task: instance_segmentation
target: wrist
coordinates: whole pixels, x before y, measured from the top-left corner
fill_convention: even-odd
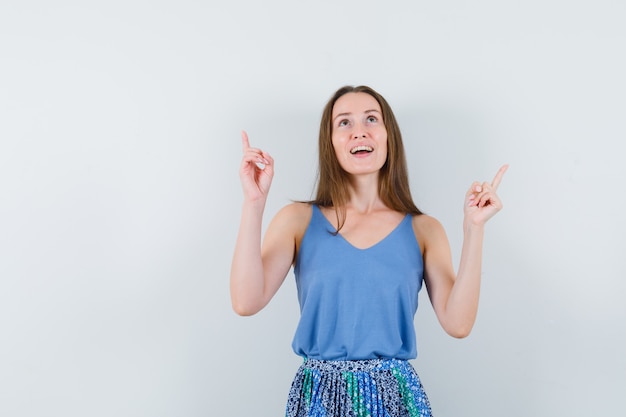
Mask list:
[[[464,232],[466,235],[471,234],[483,234],[484,232],[484,228],[485,224],[481,223],[473,222],[467,219],[465,219],[463,224],[463,228]]]
[[[244,211],[263,211],[265,207],[266,202],[266,198],[253,198],[255,199],[244,198],[243,203],[243,207],[242,207]]]

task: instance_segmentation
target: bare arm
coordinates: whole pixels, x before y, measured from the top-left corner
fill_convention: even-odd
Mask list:
[[[232,262],[230,280],[231,300],[234,311],[241,315],[253,315],[266,306],[283,282],[292,264],[295,252],[295,237],[300,223],[297,214],[303,212],[291,205],[281,210],[271,222],[261,245],[262,221],[264,208],[274,171],[274,162],[270,155],[261,150],[250,147],[247,135],[242,132],[243,154],[240,174],[244,195],[240,226]]]
[[[444,229],[439,222],[432,218],[416,219],[417,227],[424,238],[425,277],[429,295],[439,321],[446,332],[455,337],[466,337],[470,332],[475,322],[478,308],[484,232],[484,224],[503,207],[497,195],[496,190],[507,168],[506,164],[498,172],[492,183],[473,183],[466,195],[464,211],[464,236],[459,267],[456,277],[452,266],[450,248]]]

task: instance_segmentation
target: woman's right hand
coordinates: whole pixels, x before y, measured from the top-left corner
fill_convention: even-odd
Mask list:
[[[260,149],[250,147],[248,136],[246,132],[242,131],[243,156],[240,171],[240,177],[245,199],[251,201],[256,201],[265,200],[268,194],[274,173],[274,162],[271,156],[267,153]]]

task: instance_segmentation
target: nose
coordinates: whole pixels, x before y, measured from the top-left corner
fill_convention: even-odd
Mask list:
[[[353,132],[352,133],[352,138],[355,139],[365,138],[366,136],[365,129],[362,125],[357,123],[354,128]]]

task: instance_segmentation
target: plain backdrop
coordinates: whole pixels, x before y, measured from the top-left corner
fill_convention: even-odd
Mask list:
[[[252,145],[266,149],[276,160],[276,174],[266,211],[267,222],[283,204],[312,197],[315,182],[319,118],[326,100],[343,84],[367,84],[384,94],[394,109],[404,135],[414,199],[422,210],[439,219],[447,230],[456,264],[460,253],[463,195],[473,180],[491,180],[501,163],[511,164],[499,190],[506,208],[487,224],[480,310],[474,332],[465,340],[452,339],[441,330],[424,291],[416,320],[419,355],[415,362],[437,416],[623,416],[626,381],[626,247],[624,142],[626,138],[626,3],[620,0],[334,1],[269,0],[265,1],[54,1],[2,0],[0,12],[0,416],[116,416],[121,417],[282,416],[290,383],[301,361],[289,347],[299,315],[292,272],[270,305],[255,317],[243,318],[232,313],[228,286],[230,263],[238,226],[242,196],[238,175],[241,151],[240,130],[247,129]]]

